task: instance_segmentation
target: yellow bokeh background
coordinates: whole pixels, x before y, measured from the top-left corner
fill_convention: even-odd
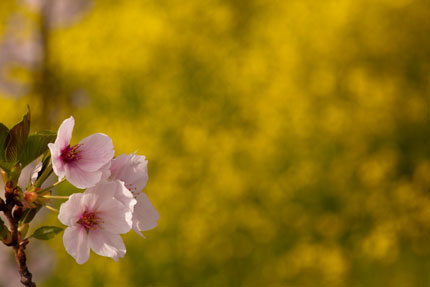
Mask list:
[[[426,0],[331,0],[325,1],[303,0],[279,1],[256,0],[164,1],[92,1],[89,9],[72,25],[54,28],[48,32],[45,89],[35,88],[19,98],[0,91],[0,121],[10,126],[20,118],[30,104],[34,129],[56,129],[64,118],[73,115],[76,120],[74,142],[94,132],[106,132],[113,140],[117,155],[137,151],[149,160],[149,181],[145,190],[161,216],[158,227],[146,233],[146,240],[131,232],[123,237],[127,247],[127,255],[118,262],[92,254],[87,264],[79,265],[65,252],[60,235],[48,242],[57,256],[53,273],[41,282],[41,286],[380,286],[430,286],[430,6]],[[35,29],[40,21],[38,14],[11,3],[1,3],[0,7],[1,33],[6,30],[9,16],[16,12],[30,19],[29,29]],[[79,191],[65,185],[57,192],[64,194]],[[51,224],[60,225],[53,213],[47,220]]]

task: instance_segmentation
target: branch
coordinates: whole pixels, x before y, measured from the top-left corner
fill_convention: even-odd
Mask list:
[[[28,240],[21,240],[20,234],[18,230],[18,226],[19,218],[15,218],[13,215],[13,210],[16,205],[13,199],[13,195],[11,190],[13,190],[11,182],[8,182],[5,187],[7,200],[6,204],[2,203],[2,210],[8,220],[11,231],[11,241],[7,245],[13,247],[17,264],[18,264],[18,270],[21,277],[21,283],[26,286],[32,287],[36,287],[36,284],[32,280],[32,275],[28,269],[26,263],[25,247],[28,243]]]

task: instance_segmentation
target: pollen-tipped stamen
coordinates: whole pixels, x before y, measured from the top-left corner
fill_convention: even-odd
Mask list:
[[[74,161],[79,160],[79,154],[80,152],[79,147],[82,145],[78,144],[73,146],[72,147],[68,146],[62,151],[61,155],[61,159],[65,162],[70,162]]]
[[[88,211],[85,211],[80,217],[79,221],[77,222],[80,224],[87,230],[93,229],[97,229],[102,221],[101,220],[99,217],[97,217],[96,213]]]

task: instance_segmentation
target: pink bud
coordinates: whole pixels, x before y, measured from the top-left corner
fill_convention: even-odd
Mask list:
[[[35,202],[38,198],[38,194],[36,192],[32,191],[28,191],[24,193],[24,198],[27,203],[31,203]]]

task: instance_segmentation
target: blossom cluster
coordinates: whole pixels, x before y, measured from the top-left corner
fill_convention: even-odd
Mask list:
[[[53,171],[61,181],[65,179],[78,188],[86,190],[82,193],[76,193],[71,195],[68,200],[61,205],[58,217],[61,223],[67,226],[63,236],[63,242],[68,253],[80,264],[84,263],[89,259],[90,249],[99,255],[109,257],[117,260],[125,255],[126,249],[120,234],[127,233],[132,229],[144,238],[142,232],[156,227],[159,215],[145,193],[141,192],[148,182],[147,161],[145,157],[134,153],[129,155],[123,154],[115,158],[112,140],[106,134],[98,133],[88,136],[75,145],[71,145],[71,141],[74,124],[74,117],[69,117],[60,125],[55,142],[47,144],[50,151]]]
[[[90,250],[99,255],[112,258],[116,261],[125,256],[126,248],[121,235],[128,232],[132,229],[143,238],[142,232],[155,228],[160,216],[143,190],[148,182],[147,160],[144,155],[130,154],[122,154],[116,158],[112,139],[101,133],[92,134],[76,144],[72,144],[72,136],[75,122],[73,117],[64,120],[57,132],[44,130],[30,134],[31,115],[29,109],[22,119],[10,129],[0,122],[0,171],[2,180],[0,180],[0,240],[4,245],[13,248],[21,283],[32,287],[36,286],[28,269],[25,251],[30,239],[48,240],[64,230],[63,240],[66,251],[80,264],[87,262],[90,255]],[[55,226],[41,226],[31,232],[30,224],[43,207],[58,213],[58,219],[66,228]],[[58,195],[52,194],[55,187],[65,181],[84,191],[66,195]],[[58,210],[49,204],[52,199],[66,200]]]

